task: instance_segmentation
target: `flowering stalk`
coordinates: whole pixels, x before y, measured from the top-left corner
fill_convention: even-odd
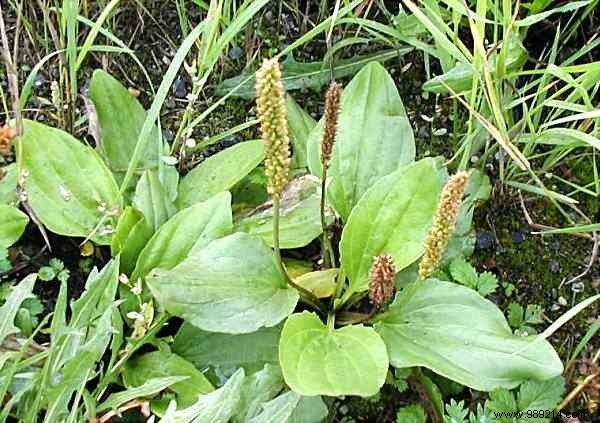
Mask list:
[[[267,189],[272,198],[273,206],[273,245],[277,263],[288,284],[292,286],[302,294],[305,301],[324,311],[321,301],[311,292],[293,282],[292,278],[288,275],[282,263],[279,242],[279,229],[280,203],[283,192],[290,179],[289,170],[291,161],[290,152],[290,144],[286,114],[285,94],[279,66],[276,59],[265,59],[256,74],[256,101],[262,139],[264,143],[265,155],[264,163],[267,180]]]
[[[325,121],[324,132],[321,145],[321,159],[323,171],[322,173],[320,210],[322,230],[322,254],[325,268],[335,264],[335,259],[328,234],[325,216],[326,196],[326,187],[327,171],[331,157],[335,140],[337,129],[339,111],[340,107],[341,85],[334,81],[332,81],[325,95],[325,108],[324,113]]]
[[[265,59],[261,67],[257,72],[256,79],[257,108],[259,117],[261,134],[265,145],[265,172],[267,177],[269,194],[274,197],[280,198],[286,185],[289,181],[290,155],[290,144],[286,114],[285,95],[278,63],[275,59],[269,60]]]
[[[469,178],[469,175],[465,172],[459,172],[451,177],[443,189],[435,217],[432,225],[425,241],[425,251],[419,267],[419,275],[420,279],[425,279],[431,275],[439,266],[450,237],[455,230],[462,199],[466,189]]]

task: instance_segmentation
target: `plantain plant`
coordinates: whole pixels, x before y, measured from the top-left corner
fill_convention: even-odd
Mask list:
[[[73,317],[68,325],[64,319],[66,284],[62,287],[52,341],[70,352],[65,356],[53,349],[35,380],[54,384],[48,394],[31,395],[30,402],[47,410],[47,422],[65,415],[72,396],[100,412],[120,406],[139,392],[151,397],[167,388],[171,391],[151,403],[152,410],[167,421],[318,422],[328,413],[321,396],[359,395],[365,397],[377,394],[392,372],[409,369],[418,383],[427,383],[422,368],[479,391],[513,388],[528,380],[547,380],[561,374],[563,363],[543,335],[515,336],[501,311],[474,289],[441,279],[440,267],[462,251],[483,178],[477,171],[449,174],[440,158],[415,159],[415,142],[405,110],[391,76],[375,61],[363,67],[343,90],[336,83],[328,90],[325,117],[316,123],[284,92],[277,60],[266,60],[257,74],[256,95],[262,139],[243,142],[207,158],[181,178],[157,127],[152,128],[131,184],[119,190],[146,119],[144,108],[120,83],[103,71],[95,71],[89,88],[101,134],[94,149],[64,132],[32,121],[25,121],[23,136],[17,139],[17,163],[22,194],[41,223],[52,232],[109,246],[114,258],[102,271],[91,274],[84,300],[73,304]],[[321,236],[321,256],[316,265],[287,258],[286,249],[304,247]],[[97,387],[89,394],[84,386],[93,373],[81,374],[79,365],[96,366],[105,349],[112,351],[109,366],[100,371]],[[171,316],[184,320],[172,343],[155,335]],[[110,384],[127,388],[121,396],[106,396]],[[6,213],[18,229],[26,219],[15,212]],[[70,376],[67,390],[54,383],[56,375]],[[251,188],[262,194],[248,202],[242,193]],[[82,329],[86,335],[73,344],[69,332]],[[12,238],[2,235],[0,247],[19,238],[15,228]],[[139,347],[151,342],[156,350],[138,354]],[[76,351],[83,351],[87,361],[73,361]],[[34,282],[28,280],[23,299]],[[93,322],[85,331],[82,320]],[[123,321],[132,329],[124,332]]]

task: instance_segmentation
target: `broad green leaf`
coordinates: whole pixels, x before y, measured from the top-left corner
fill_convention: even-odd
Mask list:
[[[0,343],[2,343],[7,336],[19,332],[18,328],[14,326],[14,320],[21,305],[26,299],[35,297],[32,293],[33,287],[36,280],[36,274],[31,274],[26,277],[17,285],[13,288],[3,304],[0,308]]]
[[[226,237],[213,241],[204,248],[192,254],[169,272],[158,268],[146,280],[153,294],[167,311],[204,330],[227,333],[247,333],[255,331],[261,327],[275,326],[293,311],[298,300],[298,292],[287,287],[285,280],[278,267],[273,251],[257,237],[242,233],[237,233]]]
[[[21,236],[25,229],[29,220],[27,215],[14,207],[0,204],[0,249],[4,249],[7,248],[16,242]]]
[[[24,135],[17,141],[22,145],[16,150],[22,152],[22,156],[18,158],[22,164],[21,171],[25,178],[24,188],[30,205],[41,222],[51,231],[63,235],[81,237],[91,236],[92,240],[103,245],[109,244],[122,201],[117,185],[110,171],[93,149],[80,142],[65,132],[36,122],[25,120]]]
[[[321,62],[304,63],[296,61],[292,55],[288,55],[281,65],[282,68],[284,88],[288,91],[310,88],[314,90],[318,90],[322,87],[330,82],[332,75],[332,69]],[[384,61],[396,57],[400,54],[405,54],[408,50],[389,50],[379,53],[355,57],[350,59],[340,60],[336,61],[333,68],[333,73],[336,78],[340,78],[353,75],[367,64],[376,61]],[[242,74],[224,81],[217,87],[216,94],[222,96],[227,94],[239,85],[243,83],[243,85],[230,95],[236,97],[240,97],[249,100],[255,98],[255,80],[254,76],[247,73]]]
[[[320,217],[320,193],[321,189],[319,180],[311,175],[306,175],[295,179],[287,186],[283,194],[280,205],[279,242],[281,248],[299,248],[308,244],[322,233],[322,227]],[[273,247],[273,214],[272,201],[269,201],[246,214],[238,217],[235,226],[235,230],[259,236],[269,246]],[[331,222],[334,217],[327,213],[326,219]]]
[[[263,369],[248,376],[245,380],[242,388],[240,404],[233,421],[239,423],[245,423],[260,413],[263,404],[276,397],[278,393],[282,391],[284,384],[283,378],[280,367],[266,363]]]
[[[171,201],[167,192],[161,182],[156,171],[150,170],[146,170],[142,175],[138,182],[133,200],[134,207],[141,211],[145,218],[147,223],[151,225],[154,231],[158,230],[169,218],[175,214],[176,210],[175,206]]]
[[[206,332],[186,322],[179,329],[172,347],[174,352],[192,363],[198,368],[202,369],[208,366],[221,369],[225,371],[242,367],[248,372],[256,371],[262,369],[265,364],[278,364],[278,352],[281,326],[263,328],[251,333],[236,335]]]
[[[107,73],[101,70],[95,70],[90,83],[90,97],[95,106],[101,137],[101,143],[97,148],[106,160],[111,170],[116,173],[122,173],[126,171],[132,156],[146,116],[146,112],[138,100],[118,81]],[[141,168],[146,169],[156,167],[158,154],[159,140],[158,130],[154,125],[150,137],[151,142],[146,143],[146,148],[142,155]]]
[[[543,380],[559,375],[563,369],[560,359],[550,344],[540,336],[517,336],[513,335],[503,315],[495,305],[482,297],[475,291],[457,284],[430,279],[413,283],[398,295],[389,310],[374,327],[387,345],[391,365],[398,368],[421,366],[426,367],[443,376],[477,390],[488,391],[499,387],[512,388],[526,380]]]
[[[132,400],[140,398],[145,398],[156,394],[168,388],[174,389],[175,386],[188,379],[188,376],[169,376],[167,377],[145,378],[144,382],[127,390],[111,394],[105,401],[96,408],[96,412],[100,412],[108,410],[118,409],[122,405]]]
[[[128,388],[143,386],[150,380],[157,378],[164,378],[170,376],[185,376],[185,380],[179,380],[168,388],[177,394],[177,402],[180,407],[185,407],[194,404],[200,395],[212,392],[214,388],[204,375],[192,364],[188,361],[173,353],[166,351],[153,351],[127,361],[125,364],[123,374],[123,381]]]
[[[16,205],[19,201],[18,196],[16,192],[17,184],[17,167],[16,162],[7,166],[0,167],[0,204],[11,205]]]
[[[181,180],[176,205],[181,209],[205,200],[220,192],[229,190],[253,170],[264,159],[264,148],[261,140],[253,140],[240,143],[226,149],[206,159],[198,165]]]
[[[127,206],[119,219],[111,244],[111,253],[113,257],[120,253],[121,261],[121,271],[129,276],[134,269],[136,262],[140,253],[148,243],[154,233],[153,228],[147,223],[143,214],[139,211],[130,206]]]
[[[175,165],[169,165],[165,164],[159,173],[159,178],[164,189],[167,194],[168,198],[174,203],[176,198],[178,194],[178,188],[180,177],[179,171]]]
[[[211,241],[230,233],[232,229],[231,203],[231,195],[227,192],[222,192],[207,200],[196,204],[180,211],[159,228],[141,252],[131,279],[144,278],[152,269],[160,267],[167,270],[171,269],[182,261],[192,252],[202,248]]]
[[[336,286],[336,282],[339,269],[335,268],[333,269],[329,269],[311,272],[304,274],[294,280],[296,284],[308,290],[317,296],[317,298],[327,298],[333,296]]]
[[[338,129],[328,174],[331,178],[328,188],[328,200],[345,222],[348,218],[351,211],[365,192],[380,178],[395,171],[402,165],[410,163],[415,159],[415,147],[413,133],[401,99],[393,80],[380,64],[373,62],[364,67],[352,80],[344,90],[341,99],[341,109],[338,120]],[[311,133],[309,144],[309,155],[318,157],[320,148],[322,124],[316,126]],[[320,161],[309,160],[312,174],[321,175]]]
[[[374,256],[388,254],[393,257],[397,271],[404,269],[419,258],[424,250],[423,244],[435,213],[439,196],[445,181],[445,172],[439,169],[434,159],[425,159],[401,169],[383,178],[367,192],[353,210],[342,233],[340,248],[342,265],[349,280],[349,289],[347,295],[367,289],[368,275]]]
[[[170,406],[168,411],[160,422],[163,423],[228,423],[231,418],[237,409],[240,400],[240,396],[245,376],[244,369],[239,369],[227,382],[223,387],[211,393],[204,395],[193,405],[182,410],[175,410],[175,408]]]
[[[307,143],[310,132],[316,124],[316,121],[303,109],[296,102],[291,95],[287,95],[286,99],[287,117],[291,141],[293,146],[293,163],[296,168],[303,168],[307,167]]]
[[[366,397],[376,394],[384,383],[388,368],[388,357],[384,343],[372,328],[359,325],[347,326],[340,329],[332,329],[323,324],[315,313],[305,312],[289,316],[282,331],[279,349],[280,363],[286,383],[297,393],[308,396],[319,395],[337,396],[342,395],[358,395]]]

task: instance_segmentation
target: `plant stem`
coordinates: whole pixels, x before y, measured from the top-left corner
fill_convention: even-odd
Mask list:
[[[321,219],[322,233],[322,247],[323,267],[326,268],[335,267],[335,258],[331,244],[328,234],[327,227],[325,212],[326,206],[326,189],[327,167],[324,165],[321,183],[320,214]]]
[[[280,251],[279,240],[279,228],[280,206],[280,199],[278,195],[274,195],[272,200],[273,202],[273,246],[278,267],[285,279],[287,284],[298,290],[303,300],[303,301],[309,304],[324,313],[326,313],[326,308],[322,302],[310,291],[296,284],[289,275],[283,265]]]

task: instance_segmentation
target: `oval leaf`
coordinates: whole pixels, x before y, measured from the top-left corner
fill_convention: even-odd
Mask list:
[[[279,349],[280,362],[286,383],[297,393],[308,396],[319,395],[337,396],[342,395],[351,395],[370,396],[376,394],[384,383],[388,368],[388,357],[384,343],[372,328],[359,325],[348,326],[335,330],[328,328],[314,313],[304,312],[289,317],[284,326],[281,337]]]
[[[90,84],[90,97],[95,107],[101,136],[101,142],[98,149],[106,160],[112,171],[118,173],[126,171],[132,156],[146,117],[146,112],[138,100],[120,82],[104,71],[95,69]],[[154,141],[146,143],[145,151],[140,155],[144,158],[141,163],[142,168],[147,169],[157,165],[159,135],[155,125],[149,138]]]
[[[338,123],[338,129],[329,171],[331,181],[328,187],[328,199],[345,222],[352,209],[366,191],[380,178],[398,169],[400,165],[411,163],[415,156],[415,146],[413,133],[401,99],[393,79],[379,63],[373,62],[363,68],[352,80],[343,92]],[[319,154],[322,129],[322,124],[316,126],[311,133],[309,144],[313,157]],[[321,175],[320,164],[313,158],[310,162],[312,174]]]
[[[22,170],[25,174],[25,189],[29,203],[41,222],[51,231],[63,235],[81,237],[90,237],[97,243],[105,245],[110,244],[113,229],[116,224],[116,216],[121,206],[122,199],[113,176],[102,160],[93,149],[77,140],[65,132],[36,122],[26,120],[24,134],[19,140],[21,147],[16,149],[23,154],[19,159],[22,164]]]
[[[157,172],[152,170],[145,170],[138,182],[133,199],[133,204],[138,210],[142,212],[147,222],[155,231],[172,216],[175,214],[176,210],[160,180]]]
[[[259,238],[243,233],[237,233],[215,241],[193,254],[170,271],[156,270],[147,280],[153,294],[170,313],[183,318],[195,326],[208,331],[228,333],[247,333],[255,331],[261,327],[268,327],[276,325],[293,311],[298,300],[297,290],[287,288],[284,277],[280,272],[273,253]]]
[[[171,269],[185,259],[192,251],[197,250],[205,246],[211,241],[226,235],[232,231],[231,196],[228,192],[223,192],[206,201],[196,204],[177,213],[163,225],[159,229],[152,237],[140,254],[131,279],[135,280],[145,277],[153,268]]]
[[[347,295],[367,289],[368,275],[374,255],[390,254],[394,259],[396,268],[399,272],[418,259],[423,253],[423,244],[437,207],[437,201],[444,184],[445,173],[437,167],[435,160],[425,159],[401,169],[381,180],[366,193],[354,209],[343,230],[340,247],[341,259],[345,272],[350,282]]]
[[[242,367],[249,372],[260,370],[266,364],[278,364],[278,349],[281,330],[281,326],[263,328],[251,333],[236,335],[206,332],[186,322],[181,327],[177,333],[173,345],[173,351],[182,357],[191,362],[198,368],[204,368],[208,366],[218,369],[220,373],[226,373],[231,370]]]
[[[513,335],[501,311],[491,302],[483,298],[475,291],[457,284],[430,279],[412,284],[399,294],[387,313],[379,321],[375,327],[387,346],[391,364],[398,368],[422,366],[448,378],[477,390],[488,391],[498,388],[512,388],[529,379],[544,380],[561,374],[563,367],[559,357],[550,344],[540,336],[519,336]]]
[[[182,179],[179,186],[179,194],[175,204],[181,209],[198,202],[203,201],[220,192],[229,190],[253,170],[264,159],[264,148],[261,140],[253,140],[240,143],[226,149],[206,159],[197,166]]]
[[[21,236],[25,229],[29,220],[28,216],[16,208],[11,206],[4,205],[0,205],[0,250],[7,248],[16,242]]]

